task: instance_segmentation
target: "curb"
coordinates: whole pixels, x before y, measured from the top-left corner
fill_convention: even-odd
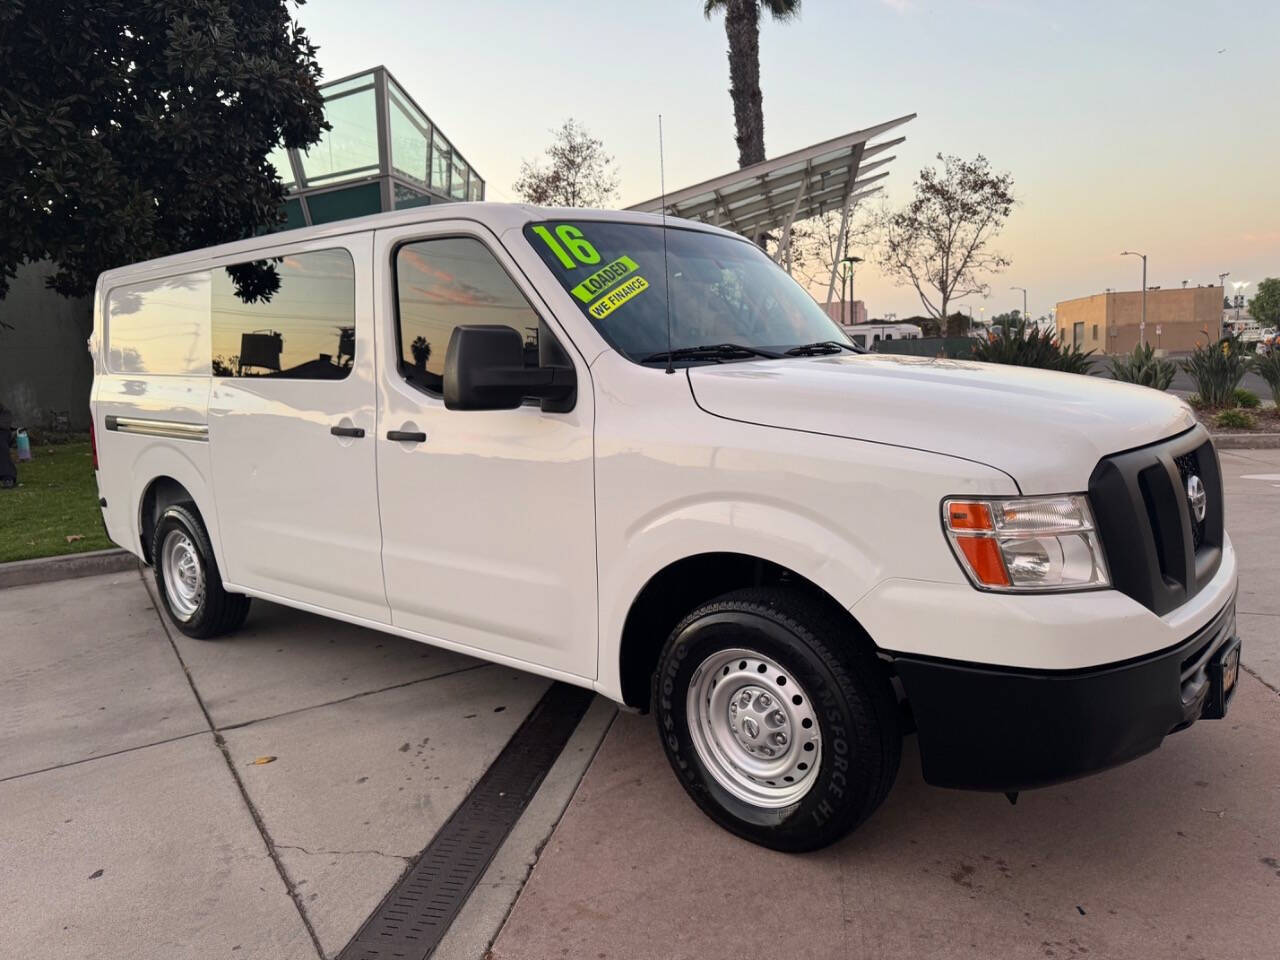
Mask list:
[[[122,549],[110,549],[69,555],[0,563],[0,589],[117,572],[139,568],[139,562],[136,556]]]
[[[1280,449],[1280,433],[1249,434],[1245,433],[1233,434],[1214,434],[1210,434],[1215,446],[1219,449]]]

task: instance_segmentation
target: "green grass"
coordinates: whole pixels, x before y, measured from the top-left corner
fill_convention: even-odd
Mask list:
[[[20,485],[12,489],[0,489],[0,562],[69,554],[112,547],[104,531],[88,442],[56,446],[42,446],[33,450],[33,460],[17,464]],[[83,538],[69,543],[68,536],[79,536]]]

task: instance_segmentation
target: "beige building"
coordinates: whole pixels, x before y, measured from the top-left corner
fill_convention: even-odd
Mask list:
[[[1142,308],[1142,291],[1105,292],[1058,303],[1056,317],[1059,339],[1064,345],[1075,344],[1082,349],[1111,354],[1130,352],[1138,342]],[[1221,334],[1223,291],[1221,286],[1164,289],[1148,289],[1146,297],[1146,341],[1155,348],[1176,353],[1191,351],[1199,344],[1217,340]]]

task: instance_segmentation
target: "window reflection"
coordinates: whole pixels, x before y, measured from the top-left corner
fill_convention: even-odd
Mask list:
[[[412,383],[431,392],[442,393],[444,358],[453,329],[461,324],[497,324],[515,328],[526,337],[526,356],[533,366],[537,364],[539,317],[502,267],[482,243],[472,238],[455,237],[415,242],[399,248],[396,259],[396,272],[401,374]]]
[[[210,307],[210,273],[200,272],[120,287],[110,291],[107,308],[107,367],[115,373],[206,375],[210,372],[209,326],[207,320]]]
[[[330,250],[287,255],[279,259],[254,261],[212,271],[212,374],[227,377],[267,377],[332,380],[347,377],[355,358],[355,282],[353,261],[347,250]]]

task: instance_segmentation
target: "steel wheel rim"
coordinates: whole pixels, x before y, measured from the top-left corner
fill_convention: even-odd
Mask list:
[[[191,540],[183,531],[176,529],[168,533],[162,546],[161,561],[166,600],[175,617],[184,622],[193,616],[203,600],[205,589],[205,578],[203,565],[199,553]]]
[[[694,671],[687,690],[688,727],[696,753],[716,783],[738,799],[757,807],[778,808],[792,805],[804,797],[813,786],[821,757],[821,732],[809,696],[792,674],[766,655],[738,647],[711,654]]]

